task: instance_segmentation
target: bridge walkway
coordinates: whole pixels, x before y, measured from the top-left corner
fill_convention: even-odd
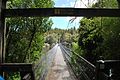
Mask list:
[[[71,76],[68,68],[63,56],[62,52],[60,48],[60,46],[58,46],[57,49],[57,51],[55,55],[54,59],[52,63],[52,65],[49,70],[48,74],[46,78],[46,80],[74,80],[74,77]]]

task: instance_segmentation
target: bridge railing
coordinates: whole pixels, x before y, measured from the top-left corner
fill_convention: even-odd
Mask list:
[[[77,54],[73,51],[66,47],[61,44],[60,45],[62,50],[64,54],[65,59],[67,64],[69,65],[70,69],[72,69],[72,70],[74,74],[78,80],[95,80],[95,76],[96,72],[95,73],[96,67],[95,66],[82,57]]]
[[[11,75],[11,72],[12,74],[17,72],[18,73],[20,74],[20,79],[23,80],[35,80],[35,78],[33,68],[33,64],[27,63],[29,64],[25,63],[4,63],[0,64],[0,71],[2,75],[4,72],[4,76],[5,80],[9,80],[7,78],[7,76]]]
[[[61,44],[60,44],[62,51],[63,49],[64,56],[66,60],[67,63],[70,63],[67,65],[69,65],[77,79],[80,80],[120,80],[120,60],[99,60],[95,63],[97,64],[95,65],[92,64],[81,56],[76,53],[65,46]]]
[[[54,47],[43,55],[42,55],[40,60],[39,60],[37,64],[36,62],[36,65],[34,67],[35,79],[38,80],[45,80],[45,79],[52,64],[54,58],[57,50],[56,47],[58,47],[58,45],[55,45]]]
[[[38,62],[34,64],[30,63],[6,63],[0,64],[0,75],[5,76],[3,77],[7,79],[4,80],[8,80],[9,75],[10,76],[15,76],[10,74],[19,73],[19,75],[18,75],[20,79],[18,80],[45,80],[46,77],[49,69],[52,64],[52,62],[56,53],[57,49],[56,50],[57,45],[54,47],[42,56]],[[1,74],[6,73],[3,75]],[[14,80],[16,79],[11,79]]]

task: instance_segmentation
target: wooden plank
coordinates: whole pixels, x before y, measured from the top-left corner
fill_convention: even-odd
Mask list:
[[[2,32],[1,23],[2,25],[1,19],[2,15],[1,17],[2,13],[1,14],[2,9],[2,1],[0,1],[0,63],[2,63]]]
[[[95,8],[97,9],[93,8],[30,8],[26,9],[8,9],[4,10],[5,16],[8,17],[29,17],[31,16],[36,17],[40,16],[39,17],[45,16],[49,17],[47,16],[57,16],[55,17],[59,16],[61,17],[64,16],[74,16],[78,17],[79,16],[94,17],[120,17],[120,9],[101,9]]]
[[[3,63],[5,63],[5,59],[6,47],[6,27],[5,16],[3,11],[4,11],[5,8],[6,10],[6,0],[1,0],[3,1],[2,12],[2,22],[3,26],[2,24],[3,28],[3,47],[2,51],[3,55],[2,58],[3,56]]]
[[[4,46],[5,39],[5,35],[4,32],[5,34],[5,29],[6,29],[4,25],[5,21],[4,13],[3,10],[5,9],[6,5],[6,4],[5,0],[0,0],[0,63],[3,63],[5,60],[5,50],[4,52],[5,48],[5,44]]]
[[[22,78],[27,74],[31,74],[29,75],[31,79],[31,80],[35,80],[33,69],[33,64],[29,63],[4,63],[0,64],[0,70],[3,70],[1,71],[6,73],[9,74],[12,72],[20,72],[21,78]],[[20,80],[24,80],[26,79],[22,79]],[[28,79],[27,78],[27,80],[28,80]]]
[[[30,64],[24,63],[3,63],[1,64],[0,65],[0,70],[1,68],[3,72],[32,72],[32,69],[33,65],[29,63]]]

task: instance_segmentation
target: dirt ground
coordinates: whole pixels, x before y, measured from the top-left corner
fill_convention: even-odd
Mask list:
[[[63,57],[62,52],[59,46],[58,46],[56,54],[52,65],[50,69],[46,78],[46,80],[73,80],[72,77],[71,77],[66,64]]]

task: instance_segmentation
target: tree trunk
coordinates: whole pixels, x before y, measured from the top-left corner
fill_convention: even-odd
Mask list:
[[[28,51],[31,46],[33,40],[36,32],[36,26],[35,28],[34,23],[35,20],[33,20],[33,24],[34,28],[33,26],[33,33],[31,34],[31,38],[29,44],[28,43],[28,48],[26,49],[25,56],[23,58],[22,62],[25,62],[25,59],[27,55]]]

